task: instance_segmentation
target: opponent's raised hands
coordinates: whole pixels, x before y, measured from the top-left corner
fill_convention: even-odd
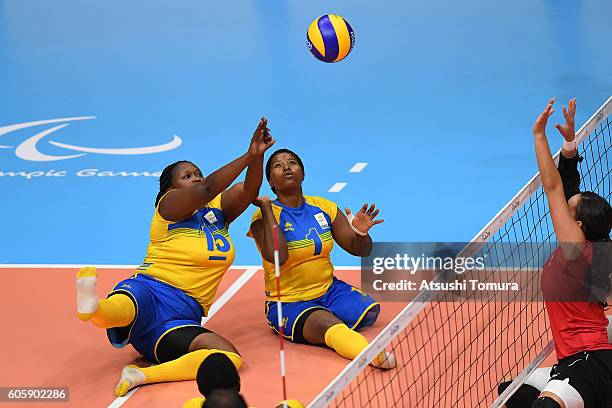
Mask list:
[[[534,136],[545,136],[545,129],[547,124],[548,118],[555,112],[552,108],[555,101],[554,96],[548,103],[546,107],[543,112],[539,115],[534,124],[532,129]]]
[[[562,111],[563,115],[565,119],[565,124],[562,125],[558,124],[554,125],[567,142],[572,142],[575,138],[575,124],[574,120],[576,111],[576,98],[572,98],[568,103],[568,107],[563,106]]]

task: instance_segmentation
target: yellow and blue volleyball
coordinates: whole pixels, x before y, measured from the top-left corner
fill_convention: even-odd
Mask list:
[[[343,17],[329,13],[318,18],[311,23],[307,32],[307,44],[310,51],[316,58],[324,62],[330,63],[337,62],[345,58],[352,51],[355,41],[355,37],[353,29],[350,25]]]

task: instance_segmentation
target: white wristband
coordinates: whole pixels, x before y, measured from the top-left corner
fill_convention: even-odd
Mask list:
[[[366,231],[365,233],[359,230],[354,226],[353,226],[352,222],[355,217],[354,216],[352,213],[348,213],[347,216],[348,221],[351,228],[355,233],[361,236],[365,236],[369,234]]]
[[[577,146],[577,143],[575,139],[573,141],[569,142],[566,140],[564,140],[563,147],[563,149],[567,151],[571,151],[576,150]]]

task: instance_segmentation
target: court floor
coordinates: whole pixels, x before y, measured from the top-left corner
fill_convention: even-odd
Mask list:
[[[0,384],[6,386],[69,387],[70,401],[57,406],[94,407],[178,407],[189,398],[199,396],[195,381],[147,385],[123,398],[115,398],[113,391],[123,367],[131,362],[142,366],[147,364],[131,346],[121,349],[114,349],[107,340],[105,331],[76,318],[74,277],[78,267],[16,268],[0,268],[3,290],[3,303],[11,307],[0,308],[0,314],[4,327],[0,359],[9,370],[0,370]],[[263,271],[256,267],[237,267],[229,270],[221,283],[216,300],[205,326],[231,340],[243,356],[244,363],[241,369],[242,392],[250,406],[262,408],[273,407],[282,397],[278,358],[279,340],[268,327],[263,314]],[[369,368],[379,379],[378,384],[389,383],[386,393],[401,394],[412,376],[418,376],[423,385],[445,389],[461,375],[463,383],[478,382],[479,367],[487,367],[496,350],[483,354],[488,336],[481,332],[488,317],[479,305],[467,304],[462,311],[467,318],[473,310],[478,310],[482,317],[449,348],[440,348],[444,343],[432,342],[420,352],[415,353],[421,334],[413,332],[414,340],[406,339],[395,351],[399,361],[398,368],[387,373]],[[348,362],[327,348],[286,343],[288,395],[309,404],[342,370]],[[131,275],[132,268],[100,267],[98,289],[101,296],[111,290],[116,282]],[[406,304],[399,302],[383,302],[378,322],[363,332],[370,341]],[[481,380],[479,386],[471,388],[468,394],[455,396],[458,406],[468,407],[490,391]],[[359,270],[344,269],[336,270],[336,276],[354,285],[359,285]],[[446,355],[453,362],[444,371],[429,364],[437,354]],[[430,316],[433,320],[419,329],[427,332],[439,323],[434,319],[445,321],[450,317],[435,313]],[[19,407],[42,406],[38,403],[19,403]],[[543,365],[548,367],[555,362],[552,354]],[[418,390],[410,397],[419,400]],[[492,387],[497,382],[492,379],[487,383]],[[409,365],[401,359],[414,359]],[[431,401],[426,406],[439,407]]]

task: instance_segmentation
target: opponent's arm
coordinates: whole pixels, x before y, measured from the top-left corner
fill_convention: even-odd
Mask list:
[[[273,229],[275,225],[278,229],[279,243],[279,262],[282,266],[288,260],[288,247],[283,233],[281,232],[274,215],[269,197],[263,196],[256,199],[254,204],[260,208],[262,213],[262,219],[255,220],[251,225],[251,231],[258,247],[261,252],[263,257],[269,262],[274,263],[274,246]]]
[[[265,123],[264,118],[262,118],[253,136],[249,149],[246,153],[207,176],[201,183],[196,183],[190,188],[173,189],[168,192],[159,203],[159,213],[166,221],[179,221],[189,217],[195,211],[204,206],[229,186],[240,174],[257,156],[257,149],[260,144],[266,144],[263,141],[265,129]]]
[[[562,181],[551,154],[545,130],[548,119],[554,111],[552,108],[554,101],[554,97],[549,102],[545,109],[537,119],[533,127],[534,142],[535,146],[537,161],[542,185],[547,197],[554,228],[558,241],[565,243],[575,243],[584,242],[584,236],[580,228],[570,213],[567,201],[564,194]],[[569,259],[573,259],[578,255],[576,246],[563,247],[564,255]]]
[[[222,193],[221,199],[222,205],[222,210],[229,224],[245,211],[248,206],[257,198],[263,177],[263,161],[264,153],[276,142],[269,133],[267,126],[267,119],[264,118],[264,131],[262,137],[257,139],[257,143],[254,146],[253,141],[250,150],[253,150],[254,157],[248,166],[246,177],[244,182],[238,183]]]
[[[568,144],[564,142],[559,159],[558,170],[561,177],[566,200],[568,200],[574,195],[580,193],[580,175],[577,168],[578,163],[583,159],[577,153],[577,146],[572,143],[575,139],[575,127],[574,120],[576,109],[576,98],[569,100],[567,111],[563,106],[563,113],[565,120],[565,124],[561,125],[557,124],[555,126]]]
[[[385,220],[373,220],[378,215],[379,210],[375,208],[375,204],[371,204],[369,208],[365,203],[358,213],[353,218],[352,223],[353,227],[366,235],[357,234],[352,228],[346,216],[338,209],[336,217],[332,224],[332,234],[336,242],[346,251],[353,255],[363,257],[367,256],[371,253],[372,247],[372,240],[368,233],[371,227],[384,221]],[[351,214],[350,208],[345,209],[347,215]]]

